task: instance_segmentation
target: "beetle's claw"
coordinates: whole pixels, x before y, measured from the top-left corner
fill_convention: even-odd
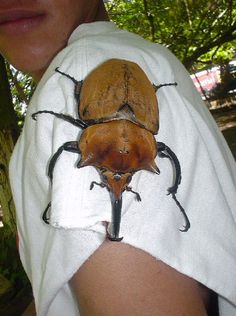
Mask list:
[[[36,120],[37,113],[34,113],[31,115],[32,119],[36,121],[37,119]]]
[[[185,220],[185,224],[183,229],[178,229],[182,232],[187,232],[189,229],[191,225],[187,215],[184,209],[180,203],[177,199],[175,195],[176,194],[172,194],[172,197],[176,203],[180,210],[183,215],[183,216]]]
[[[183,232],[187,232],[189,230],[190,226],[190,225],[185,224],[187,225],[183,226],[184,228],[183,229],[179,229],[179,231]]]
[[[190,226],[190,222],[186,214],[185,213],[183,214],[186,222],[186,224],[182,226],[185,228],[182,229],[178,229],[182,232],[187,232],[189,229],[191,225]]]
[[[48,210],[49,210],[51,206],[51,202],[50,201],[46,208],[44,212],[43,213],[42,217],[43,221],[47,224],[49,224],[49,219],[50,219],[48,215]]]

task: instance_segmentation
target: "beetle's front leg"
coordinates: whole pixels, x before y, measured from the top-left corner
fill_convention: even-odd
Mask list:
[[[94,185],[97,185],[103,188],[108,186],[105,185],[107,184],[102,183],[104,182],[99,183],[95,181],[92,181],[90,185],[90,189],[91,191],[94,187]]]
[[[137,201],[141,201],[141,198],[139,193],[134,191],[133,191],[131,187],[127,186],[125,190],[131,192],[136,195],[136,197]]]

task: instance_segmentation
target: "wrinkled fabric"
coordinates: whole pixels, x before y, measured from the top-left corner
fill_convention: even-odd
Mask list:
[[[130,184],[133,190],[140,194],[142,201],[138,202],[132,192],[124,192],[120,236],[124,237],[123,242],[143,250],[166,263],[182,273],[193,278],[219,294],[220,316],[236,315],[236,228],[235,217],[236,194],[235,185],[236,181],[235,162],[225,141],[191,81],[188,73],[179,61],[164,47],[146,41],[136,35],[120,30],[112,22],[97,22],[81,25],[72,33],[67,46],[54,59],[41,80],[33,96],[28,109],[24,127],[13,153],[10,165],[11,184],[17,211],[17,222],[19,234],[19,246],[22,263],[32,284],[38,316],[79,315],[78,309],[67,281],[102,243],[107,236],[103,222],[111,220],[111,207],[109,194],[106,189],[96,186],[90,191],[90,185],[92,181],[100,182],[99,174],[94,167],[75,168],[79,158],[78,154],[63,151],[56,163],[53,174],[53,183],[51,184],[47,175],[47,170],[50,159],[60,146],[66,142],[79,140],[82,130],[63,120],[49,114],[39,114],[35,122],[31,116],[35,111],[47,110],[70,115],[78,119],[78,108],[74,95],[75,84],[69,79],[55,71],[56,67],[78,80],[82,80],[95,68],[107,59],[118,58],[135,62],[143,69],[151,82],[157,85],[177,81],[177,86],[162,87],[157,92],[157,96],[160,115],[160,128],[156,137],[157,141],[163,142],[173,150],[179,159],[182,171],[182,180],[176,196],[184,208],[192,226],[188,232],[181,232],[185,221],[176,203],[167,193],[167,189],[172,185],[173,173],[172,165],[168,159],[156,158],[156,163],[162,173],[159,175],[145,171],[136,172]],[[50,225],[45,224],[42,219],[43,210],[51,200],[52,205],[50,211]]]

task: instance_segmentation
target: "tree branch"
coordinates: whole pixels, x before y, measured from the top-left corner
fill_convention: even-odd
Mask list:
[[[235,21],[231,28],[219,36],[218,36],[207,44],[208,45],[201,46],[194,51],[191,55],[186,57],[183,61],[183,63],[185,66],[185,67],[189,69],[195,60],[196,60],[202,55],[206,53],[211,49],[217,46],[221,46],[223,44],[231,41],[236,39],[236,33],[234,33],[236,30],[236,23]]]
[[[155,31],[154,20],[153,15],[149,13],[148,7],[147,0],[143,0],[144,10],[145,14],[150,25],[150,29],[151,33],[152,41],[155,42]]]

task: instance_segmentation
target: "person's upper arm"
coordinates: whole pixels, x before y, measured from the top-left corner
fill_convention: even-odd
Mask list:
[[[70,281],[78,302],[81,316],[118,316],[122,315],[143,316],[166,316],[183,315],[200,316],[207,315],[200,286],[196,281],[176,271],[162,262],[157,260],[146,253],[140,250],[125,244],[119,243],[105,242],[78,271]]]

